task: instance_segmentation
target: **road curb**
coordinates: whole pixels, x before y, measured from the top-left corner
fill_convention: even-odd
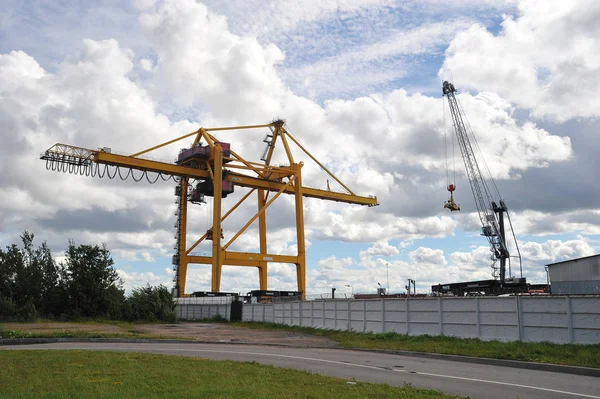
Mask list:
[[[564,365],[548,363],[540,363],[502,359],[497,359],[481,357],[474,357],[422,352],[417,352],[398,350],[380,350],[368,349],[346,348],[337,348],[342,349],[375,353],[381,353],[405,356],[444,360],[498,366],[553,372],[586,376],[600,377],[600,369],[594,368]]]
[[[282,344],[272,344],[238,341],[209,341],[187,340],[161,339],[139,339],[117,338],[22,338],[20,339],[0,339],[0,346],[19,345],[26,345],[67,342],[129,343],[143,343],[198,344],[217,344],[230,345],[228,344],[255,346],[266,346],[283,347],[301,349],[306,348],[317,349],[346,350],[397,355],[469,363],[490,365],[533,370],[545,371],[584,376],[600,377],[600,369],[584,367],[522,361],[453,355],[433,353],[396,350],[382,350],[335,347],[300,347]]]

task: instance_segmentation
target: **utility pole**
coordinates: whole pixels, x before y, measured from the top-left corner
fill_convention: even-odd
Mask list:
[[[408,285],[404,287],[407,289],[407,293],[408,297],[410,297],[411,291],[411,283],[413,287],[413,295],[416,294],[416,289],[415,280],[413,279],[408,279]]]
[[[390,294],[389,277],[389,269],[388,271],[389,262],[387,262],[386,265],[387,284],[387,294]]]
[[[347,284],[344,286],[351,288],[351,296],[353,299],[354,294],[353,293],[353,286],[348,284]]]

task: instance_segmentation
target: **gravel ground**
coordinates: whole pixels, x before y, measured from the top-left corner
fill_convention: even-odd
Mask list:
[[[225,323],[212,323],[184,322],[176,324],[137,324],[129,328],[106,323],[38,322],[40,323],[0,323],[0,329],[27,331],[40,333],[80,332],[110,334],[125,334],[136,333],[175,337],[208,342],[223,342],[280,345],[303,348],[308,347],[330,348],[336,346],[335,342],[325,338],[294,332],[251,329],[240,327],[233,327]]]

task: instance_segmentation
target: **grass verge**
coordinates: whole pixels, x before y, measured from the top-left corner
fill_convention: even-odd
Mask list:
[[[174,336],[149,334],[145,333],[140,333],[133,329],[128,331],[117,333],[85,331],[73,331],[69,330],[55,331],[46,331],[48,332],[38,331],[12,330],[0,329],[0,339],[12,339],[35,338],[110,338],[133,339],[166,339],[183,340],[190,339]]]
[[[360,383],[348,384],[346,380],[322,376],[298,370],[282,369],[250,362],[214,361],[202,359],[150,354],[87,351],[13,350],[1,352],[0,361],[0,398],[23,398],[34,397],[57,398],[67,397],[106,398],[138,397],[143,398],[179,398],[183,397],[264,399],[269,398],[423,398],[453,398],[436,391],[417,389],[407,386],[401,388],[378,384]]]
[[[600,368],[600,345],[587,345],[557,344],[551,343],[482,341],[478,339],[470,339],[434,336],[410,336],[394,333],[360,333],[348,331],[337,331],[295,326],[289,326],[272,323],[231,323],[237,327],[260,329],[280,330],[298,332],[324,337],[336,341],[341,347],[350,348],[389,350],[400,350],[435,353],[514,360],[571,365],[576,366]]]

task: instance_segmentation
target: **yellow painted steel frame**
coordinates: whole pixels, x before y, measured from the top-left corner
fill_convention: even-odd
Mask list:
[[[178,203],[179,227],[176,282],[177,297],[184,297],[188,264],[210,264],[212,268],[212,278],[211,291],[220,291],[222,266],[248,266],[258,268],[260,290],[267,290],[268,264],[272,262],[296,264],[298,290],[306,297],[306,259],[304,229],[303,198],[308,197],[369,206],[378,205],[376,197],[357,196],[315,158],[292,136],[283,128],[283,121],[277,121],[270,124],[216,128],[201,128],[194,132],[129,156],[118,155],[102,150],[92,150],[61,144],[57,144],[45,152],[41,158],[60,162],[66,158],[87,164],[91,162],[165,174],[181,177],[181,190]],[[207,232],[187,249],[187,217],[189,179],[211,180],[213,184],[213,204],[212,227],[212,256],[196,256],[191,251],[207,238]],[[268,253],[266,214],[267,208],[282,194],[293,194],[295,198],[297,249],[297,255],[277,255]],[[233,151],[224,164],[223,151],[219,141],[208,132],[215,131],[264,128],[269,127],[273,133],[264,164],[247,161]],[[207,161],[196,161],[196,166],[186,162],[180,165],[144,159],[139,156],[177,141],[195,135],[194,146],[203,139],[211,147],[211,155]],[[302,185],[302,162],[295,163],[289,144],[288,137],[348,192],[343,193],[306,187]],[[258,211],[225,245],[221,244],[222,222],[246,200],[256,190],[258,198]],[[259,229],[259,253],[234,252],[227,249],[257,218]],[[222,184],[224,180],[232,182],[237,186],[252,189],[222,216]],[[276,167],[270,165],[277,140],[282,141],[290,166]],[[230,169],[254,172],[256,177],[237,172]],[[268,199],[270,191],[274,193],[272,198]]]
[[[291,151],[283,133],[283,125],[279,124],[274,127],[274,136],[264,165],[248,162],[232,151],[235,160],[239,161],[244,165],[246,170],[251,170],[261,177],[268,175],[270,179],[288,178],[287,183],[282,183],[274,196],[267,202],[269,190],[258,189],[258,211],[225,245],[221,245],[221,223],[243,202],[251,195],[254,189],[248,193],[222,217],[222,150],[215,137],[206,132],[212,129],[200,129],[194,143],[200,142],[200,136],[213,148],[213,167],[207,166],[214,186],[212,240],[212,256],[203,256],[191,255],[191,251],[209,235],[205,234],[186,251],[186,234],[181,234],[179,238],[179,261],[177,277],[177,294],[180,298],[185,295],[185,289],[188,264],[212,264],[212,278],[211,291],[219,292],[223,266],[247,266],[259,268],[259,286],[261,290],[267,290],[268,272],[268,262],[293,263],[296,267],[298,291],[305,297],[306,287],[306,266],[303,207],[301,176],[302,163],[294,163]],[[269,254],[267,248],[266,210],[281,194],[289,190],[290,186],[294,189],[296,211],[296,222],[298,254],[294,256]],[[226,250],[257,218],[259,222],[259,253],[245,253]],[[274,144],[277,137],[281,137],[291,167],[274,168],[269,165],[273,154]],[[179,213],[187,220],[187,205],[181,205],[185,200],[181,197]],[[182,195],[187,192],[182,189]],[[181,226],[187,226],[186,221]]]

